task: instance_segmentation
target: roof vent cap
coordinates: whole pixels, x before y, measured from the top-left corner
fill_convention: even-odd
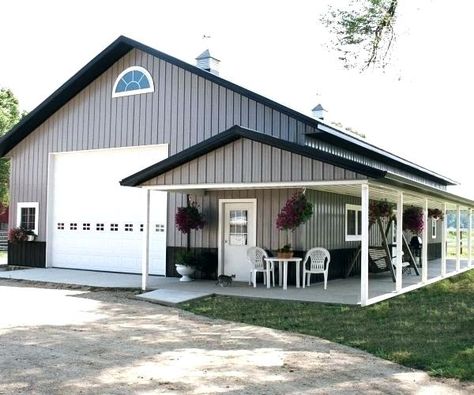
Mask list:
[[[321,104],[316,105],[312,110],[313,117],[317,119],[324,120],[324,112],[326,112],[328,111],[324,109]]]
[[[219,76],[218,68],[220,61],[220,60],[216,58],[211,55],[209,49],[206,49],[205,51],[201,53],[197,58],[196,56],[196,66],[215,75]]]

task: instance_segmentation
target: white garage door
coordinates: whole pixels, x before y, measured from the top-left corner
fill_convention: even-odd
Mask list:
[[[146,192],[139,188],[122,187],[118,184],[120,180],[167,157],[168,150],[167,145],[96,150],[54,154],[51,159],[51,171],[52,179],[49,185],[50,190],[48,195],[50,212],[48,227],[48,265],[56,267],[134,273],[141,273],[142,245]],[[164,275],[166,270],[166,238],[167,196],[165,192],[151,191],[150,252],[150,273]]]

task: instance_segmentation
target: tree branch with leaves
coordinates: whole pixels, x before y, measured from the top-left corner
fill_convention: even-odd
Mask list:
[[[22,116],[19,109],[19,102],[10,89],[0,89],[0,137],[6,133],[20,120]],[[0,158],[0,201],[4,207],[7,207],[9,202],[9,177],[10,169],[9,160],[5,158]]]
[[[397,13],[398,0],[365,0],[361,1],[351,0],[345,8],[335,8],[331,6],[328,12],[320,18],[327,27],[334,37],[330,44],[339,54],[339,58],[346,68],[358,68],[362,71],[372,66],[386,67],[391,48],[396,36],[394,30]]]

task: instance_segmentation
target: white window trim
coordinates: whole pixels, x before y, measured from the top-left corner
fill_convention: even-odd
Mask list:
[[[345,207],[345,241],[361,241],[362,239],[362,235],[349,235],[348,232],[348,212],[349,210],[362,211],[362,207],[363,206],[359,205],[346,204]],[[358,215],[356,212],[355,221],[356,221],[355,228],[357,232],[358,226]]]
[[[18,228],[21,224],[21,209],[24,208],[35,208],[35,225],[33,231],[36,235],[38,235],[38,231],[39,211],[39,203],[37,202],[18,202],[17,205],[17,211],[16,216],[17,220],[16,222]]]
[[[437,219],[433,218],[431,218],[431,237],[432,239],[436,239],[437,237]]]
[[[113,86],[112,93],[112,98],[127,96],[140,94],[145,93],[154,92],[154,84],[153,79],[150,73],[144,68],[140,66],[131,66],[126,69],[120,73],[115,82]],[[134,91],[116,92],[117,86],[122,77],[130,71],[138,71],[142,72],[149,81],[150,87],[148,88],[133,90]]]

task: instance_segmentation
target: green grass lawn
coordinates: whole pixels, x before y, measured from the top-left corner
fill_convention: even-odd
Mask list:
[[[183,309],[206,316],[317,336],[323,338],[367,351],[377,356],[411,367],[425,370],[433,376],[452,377],[464,380],[474,380],[474,270],[461,275],[447,279],[424,288],[368,307],[348,306],[287,301],[279,301],[217,296],[203,299],[180,305]]]

